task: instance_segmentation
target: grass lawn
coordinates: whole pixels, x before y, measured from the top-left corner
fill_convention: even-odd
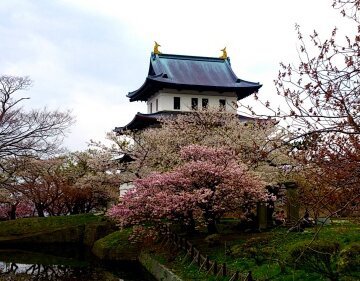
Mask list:
[[[61,216],[53,217],[49,217],[41,218],[37,217],[31,218],[22,218],[10,221],[6,221],[0,222],[0,237],[16,236],[20,236],[38,233],[41,233],[58,229],[90,223],[96,222],[100,222],[102,220],[102,216],[97,216],[90,214],[83,215]]]
[[[139,244],[130,242],[129,238],[132,233],[132,228],[118,230],[96,241],[93,247],[92,252],[99,258],[105,260],[136,260],[140,252],[140,248]]]
[[[132,233],[132,229],[128,227],[128,229],[119,230],[114,232],[99,240],[98,239],[98,244],[102,246],[103,247],[109,248],[120,247],[124,247],[124,248],[128,247],[130,243],[129,241],[129,237]]]
[[[332,225],[327,225],[322,227],[318,234],[316,234],[318,227],[308,228],[303,232],[287,232],[287,228],[279,227],[263,233],[237,233],[231,230],[231,223],[220,225],[219,229],[222,230],[220,234],[219,244],[211,247],[204,240],[207,234],[200,234],[189,239],[205,255],[209,255],[211,260],[216,260],[219,264],[226,263],[229,268],[245,273],[251,270],[255,280],[277,280],[281,281],[306,280],[310,281],[321,280],[329,280],[325,275],[299,266],[296,270],[290,262],[289,252],[295,245],[304,241],[328,241],[337,242],[340,246],[340,250],[345,248],[354,243],[360,243],[360,223],[340,220],[333,220]],[[212,277],[208,276],[198,270],[197,266],[189,266],[190,261],[182,261],[184,254],[180,253],[177,255],[173,253],[157,251],[157,255],[159,260],[165,263],[185,280],[216,280]],[[351,272],[350,276],[354,273],[356,277],[347,276],[343,278],[341,273],[338,280],[359,280],[360,272],[360,264],[358,264],[356,272]]]

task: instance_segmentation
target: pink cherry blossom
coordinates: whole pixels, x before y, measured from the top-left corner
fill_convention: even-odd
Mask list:
[[[198,226],[206,225],[210,233],[216,231],[215,225],[216,221],[227,212],[239,211],[246,207],[253,206],[256,202],[269,200],[269,195],[265,188],[265,183],[249,172],[245,166],[238,164],[235,154],[232,150],[224,148],[213,148],[197,145],[191,145],[181,148],[180,155],[183,164],[169,172],[155,173],[134,182],[134,188],[121,197],[120,203],[109,211],[109,215],[117,220],[121,226],[138,225],[150,222],[154,223],[165,220],[169,222],[181,222],[185,224],[196,222]]]

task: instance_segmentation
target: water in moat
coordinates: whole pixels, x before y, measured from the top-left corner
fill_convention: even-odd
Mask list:
[[[137,262],[120,262],[114,263],[102,262],[91,255],[88,250],[81,248],[60,246],[42,246],[42,249],[0,249],[0,281],[20,281],[37,280],[46,281],[50,280],[63,281],[117,281],[154,281],[153,277]]]

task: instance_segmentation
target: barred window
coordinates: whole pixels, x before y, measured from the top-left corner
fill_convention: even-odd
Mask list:
[[[225,110],[226,108],[226,100],[224,99],[220,99],[219,102],[219,106],[220,110]]]
[[[202,99],[202,107],[203,109],[207,109],[209,102],[209,100],[207,99]]]
[[[198,98],[192,98],[191,101],[191,106],[192,110],[197,110],[198,108]]]
[[[174,109],[179,110],[180,108],[180,97],[174,97]]]

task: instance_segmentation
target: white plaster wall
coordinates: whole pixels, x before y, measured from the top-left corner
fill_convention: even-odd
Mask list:
[[[226,111],[236,113],[236,109],[234,105],[237,100],[236,94],[231,92],[225,93],[220,94],[215,92],[204,92],[188,91],[190,92],[182,91],[175,92],[173,91],[168,91],[164,90],[166,91],[161,91],[150,97],[147,102],[148,108],[148,113],[150,113],[150,103],[152,103],[152,113],[156,113],[156,99],[158,99],[158,111],[191,111],[191,98],[198,98],[198,108],[201,109],[202,105],[202,99],[205,98],[209,100],[209,108],[219,108],[219,99],[226,99]],[[174,110],[173,105],[174,101],[174,97],[180,97],[180,110]]]
[[[119,192],[120,196],[125,194],[128,190],[133,188],[134,186],[132,182],[130,183],[121,184],[119,188]]]
[[[161,110],[160,109],[159,107],[159,110],[156,110],[156,99],[159,99],[159,95],[157,92],[156,94],[150,97],[147,102],[147,113],[154,113]],[[152,103],[152,112],[150,112],[150,106],[151,108],[150,104]],[[160,99],[158,102],[160,108]]]

